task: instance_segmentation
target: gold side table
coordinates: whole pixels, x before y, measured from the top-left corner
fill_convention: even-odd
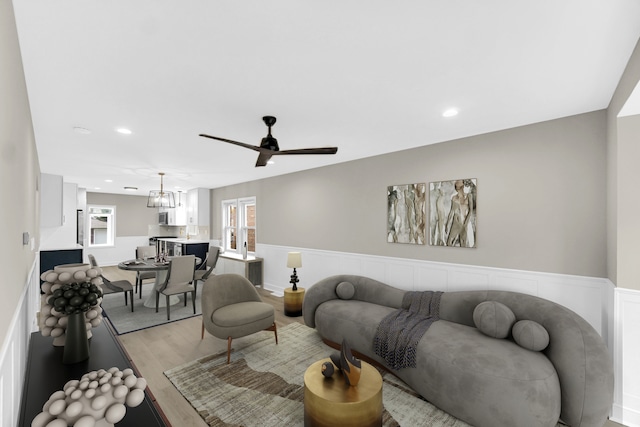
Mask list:
[[[302,315],[302,308],[305,291],[305,289],[298,287],[295,291],[291,288],[286,288],[284,291],[284,315],[292,317],[297,317]]]
[[[331,378],[325,378],[321,372],[322,363],[331,360],[327,358],[312,364],[304,374],[304,427],[327,427],[342,426],[365,427],[382,425],[382,378],[379,372],[371,365],[361,360],[362,372],[359,383],[354,387],[347,385],[341,372],[337,370]]]

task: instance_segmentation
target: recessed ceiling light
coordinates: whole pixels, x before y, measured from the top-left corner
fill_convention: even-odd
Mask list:
[[[271,160],[267,161],[267,164],[275,164],[275,161]]]
[[[90,134],[91,132],[90,130],[85,128],[76,126],[77,127],[73,127],[73,129],[76,133],[83,134]]]
[[[132,134],[132,131],[130,129],[124,128],[119,128],[115,130],[118,131],[116,132],[123,134],[128,135]]]
[[[99,190],[102,188],[98,187],[94,187],[94,190]]]
[[[444,111],[442,115],[444,117],[453,117],[457,115],[458,114],[458,110],[454,108],[452,108]]]
[[[114,181],[111,179],[106,179],[105,182],[110,183]]]
[[[137,191],[138,189],[137,187],[127,186],[126,186],[123,188],[127,191]]]

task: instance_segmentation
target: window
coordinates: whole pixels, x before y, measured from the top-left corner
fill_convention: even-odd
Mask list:
[[[252,198],[240,199],[239,202],[238,222],[241,226],[242,235],[247,243],[247,251],[253,253],[255,252],[256,236],[256,206],[255,197]]]
[[[223,221],[222,240],[222,245],[225,251],[237,251],[237,203],[236,199],[231,201],[223,201],[222,204],[223,210],[222,215]]]
[[[223,240],[222,245],[225,251],[241,253],[242,248],[245,241],[247,244],[247,252],[254,253],[256,244],[256,197],[249,197],[240,199],[226,200],[222,202],[222,218],[223,222],[222,237]]]
[[[88,247],[95,247],[114,246],[115,242],[115,206],[97,206],[89,205],[87,219],[88,223],[87,228],[89,230],[88,243]]]

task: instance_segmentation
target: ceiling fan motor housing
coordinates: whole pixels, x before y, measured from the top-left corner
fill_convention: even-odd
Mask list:
[[[262,138],[262,140],[260,146],[261,148],[265,148],[274,151],[279,151],[279,147],[278,144],[277,139],[271,136],[272,135],[267,135],[269,136]]]

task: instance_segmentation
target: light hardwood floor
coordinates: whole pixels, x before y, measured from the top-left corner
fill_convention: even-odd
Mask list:
[[[201,315],[191,318],[119,336],[120,341],[140,373],[148,381],[148,386],[168,420],[175,427],[207,427],[207,425],[197,413],[162,373],[167,370],[208,355],[216,353],[226,352],[226,341],[216,338],[205,332],[205,337],[201,341]],[[276,323],[279,328],[294,322],[304,323],[301,317],[293,318],[284,315],[282,298],[273,296],[270,292],[257,288],[264,301],[273,305],[276,313]],[[117,267],[103,267],[103,274],[111,280],[126,279],[135,284],[135,273],[118,269]],[[619,424],[608,420],[604,427],[623,427]],[[233,341],[242,346],[243,337]],[[268,335],[273,332],[260,332]]]
[[[201,340],[201,315],[191,318],[118,336],[120,341],[143,378],[147,380],[148,386],[168,420],[175,427],[206,427],[207,425],[164,375],[164,371],[205,356],[226,351],[227,341],[216,338],[205,332],[205,338]],[[295,322],[303,323],[301,317],[293,318],[284,315],[283,298],[273,296],[270,292],[257,288],[263,300],[275,306],[277,328]],[[117,267],[103,267],[103,274],[111,280],[127,279],[135,285],[135,273],[118,269]],[[233,340],[233,346],[242,346],[243,337]],[[261,332],[272,336],[274,332]],[[149,283],[143,286],[153,286]]]

